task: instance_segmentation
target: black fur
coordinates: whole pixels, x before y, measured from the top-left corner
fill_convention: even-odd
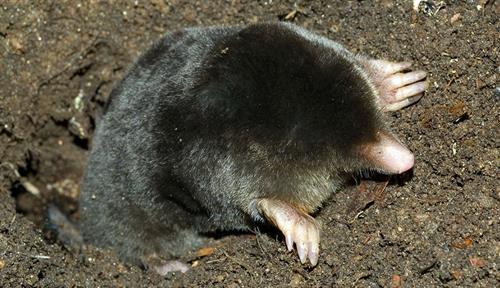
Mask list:
[[[81,202],[82,229],[85,240],[99,245],[113,247],[127,260],[137,260],[150,253],[174,258],[202,243],[200,234],[217,230],[247,229],[263,219],[253,204],[260,197],[281,198],[312,212],[340,185],[342,172],[369,168],[366,161],[358,157],[356,147],[376,139],[376,130],[383,126],[370,84],[353,55],[336,43],[289,24],[268,23],[240,27],[188,29],[169,34],[141,57],[112,93],[110,104],[97,129],[82,186]]]

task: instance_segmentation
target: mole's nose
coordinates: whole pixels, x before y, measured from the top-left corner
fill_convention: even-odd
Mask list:
[[[409,170],[414,166],[414,155],[402,144],[393,136],[385,132],[382,132],[378,134],[379,138],[377,142],[368,144],[363,149],[363,155],[378,168],[393,174],[399,174]]]
[[[384,146],[381,152],[380,158],[380,163],[383,169],[388,172],[399,174],[409,170],[414,166],[414,155],[405,147],[399,143],[384,143]]]

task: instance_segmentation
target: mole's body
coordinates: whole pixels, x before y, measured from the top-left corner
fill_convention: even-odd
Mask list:
[[[292,25],[275,23],[243,27],[188,29],[169,34],[139,59],[112,93],[109,105],[97,128],[82,186],[81,203],[82,230],[85,241],[114,249],[128,261],[146,261],[150,259],[172,259],[201,244],[201,234],[218,230],[243,230],[268,220],[284,232],[289,250],[295,242],[302,263],[308,258],[315,266],[318,260],[319,242],[319,226],[308,214],[316,210],[342,183],[344,174],[370,169],[393,173],[404,172],[413,166],[413,155],[390,133],[383,120],[382,110],[397,110],[418,100],[424,91],[424,72],[396,73],[408,68],[410,64],[371,60],[353,55],[336,43]],[[172,270],[184,270],[178,263],[157,261],[156,269],[161,273]]]

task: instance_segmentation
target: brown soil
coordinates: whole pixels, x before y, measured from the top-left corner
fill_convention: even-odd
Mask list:
[[[81,1],[25,1],[3,0],[0,6],[0,206],[0,287],[144,286],[233,287],[499,287],[500,276],[499,175],[499,48],[498,4],[493,1],[436,1],[434,6],[412,18],[412,1],[195,1],[127,1]],[[374,193],[361,193],[373,186],[360,186],[338,192],[317,215],[323,224],[320,263],[316,268],[301,266],[295,254],[287,253],[282,239],[274,233],[230,234],[208,243],[215,251],[206,257],[186,256],[195,267],[187,274],[163,277],[120,262],[112,253],[87,246],[82,253],[71,251],[45,238],[41,230],[44,210],[48,202],[55,202],[74,219],[78,218],[77,205],[78,185],[94,126],[94,117],[105,101],[113,85],[137,55],[167,31],[187,26],[221,24],[237,24],[278,19],[292,21],[345,44],[352,51],[393,60],[413,60],[417,67],[429,72],[430,87],[427,95],[419,104],[392,115],[394,129],[416,155],[416,166],[411,179],[400,185],[391,185]]]

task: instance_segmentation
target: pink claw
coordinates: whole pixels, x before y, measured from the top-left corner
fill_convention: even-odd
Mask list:
[[[281,230],[285,237],[286,244],[289,251],[293,250],[293,242],[295,244],[299,258],[303,265],[308,259],[313,266],[317,265],[319,254],[319,243],[320,239],[319,232],[319,226],[314,218],[302,212],[288,203],[274,199],[260,199],[258,202],[258,207],[261,213]]]
[[[427,83],[425,79],[428,74],[424,71],[419,71],[401,72],[411,68],[411,62],[391,62],[383,60],[371,60],[359,57],[360,61],[366,69],[369,75],[379,92],[379,104],[384,111],[395,111],[408,106],[418,101],[423,95],[427,87]]]

